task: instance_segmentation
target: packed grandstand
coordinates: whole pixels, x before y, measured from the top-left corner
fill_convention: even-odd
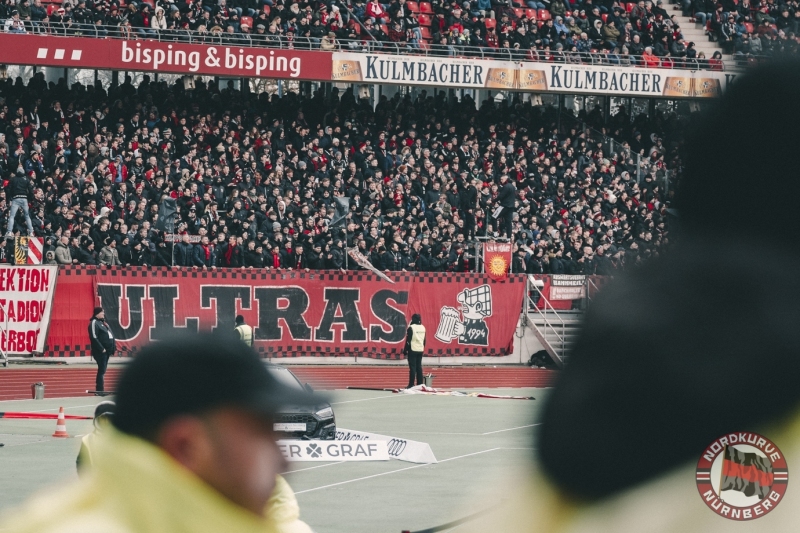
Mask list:
[[[65,264],[337,269],[359,267],[345,258],[345,248],[359,248],[380,271],[475,271],[475,242],[486,237],[508,237],[493,214],[498,206],[501,176],[508,175],[514,186],[514,272],[608,274],[658,253],[668,239],[664,172],[678,163],[679,131],[675,117],[630,117],[624,108],[614,115],[609,133],[621,143],[619,153],[606,153],[577,126],[558,128],[551,115],[519,98],[506,102],[448,99],[444,91],[421,91],[418,96],[381,97],[374,109],[350,89],[306,96],[242,92],[199,82],[190,91],[181,83],[151,82],[147,75],[137,88],[127,79],[116,87],[47,84],[40,72],[26,85],[19,79],[0,82],[3,104],[0,119],[0,166],[6,186],[0,217],[5,227],[12,198],[28,194],[33,234],[44,239],[47,261]],[[171,238],[158,219],[162,202],[174,198],[179,220]],[[7,233],[27,235],[26,219],[20,213]],[[603,120],[597,109],[581,119],[600,128]]]
[[[551,0],[481,0],[420,2],[400,0],[382,3],[377,0],[339,2],[251,0],[185,1],[164,0],[137,2],[85,0],[51,2],[6,0],[0,7],[0,17],[7,32],[186,42],[238,46],[259,46],[305,50],[341,50],[427,54],[437,56],[484,57],[555,62],[723,70],[720,51],[707,58],[692,40],[684,37],[678,20],[666,10],[661,0],[633,3]],[[799,18],[796,3],[735,1],[684,0],[680,4],[685,15],[705,24],[707,37],[719,43],[724,52],[745,59],[796,53]]]

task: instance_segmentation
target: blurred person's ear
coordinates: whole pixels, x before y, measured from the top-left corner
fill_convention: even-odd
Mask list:
[[[154,443],[184,467],[202,478],[201,472],[206,472],[214,459],[213,444],[207,433],[205,424],[200,418],[192,416],[183,416],[167,421],[158,432],[154,439]]]

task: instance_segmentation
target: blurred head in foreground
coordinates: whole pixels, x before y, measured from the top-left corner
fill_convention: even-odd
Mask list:
[[[254,352],[242,344],[221,336],[195,335],[152,344],[135,357],[121,377],[117,387],[117,405],[113,423],[118,430],[153,443],[234,503],[257,514],[261,513],[272,491],[275,477],[286,465],[277,447],[272,429],[274,413],[281,405],[309,403],[309,396],[283,387],[271,376],[263,363]]]
[[[800,236],[791,230],[796,224],[800,179],[795,154],[800,143],[800,63],[776,62],[739,77],[687,135],[685,176],[679,186],[677,202],[681,232],[677,245],[662,257],[613,282],[595,299],[586,316],[584,328],[544,410],[537,457],[545,474],[561,492],[578,501],[598,501],[653,480],[684,464],[696,463],[704,448],[727,431],[756,431],[794,414],[800,403],[800,328]]]
[[[278,475],[286,467],[273,433],[274,414],[282,405],[312,405],[317,399],[300,389],[290,389],[279,383],[250,348],[226,335],[195,334],[149,344],[128,365],[117,384],[116,405],[102,403],[97,422],[103,428],[86,441],[86,464],[81,481],[33,499],[0,529],[17,533],[79,533],[89,531],[124,531],[128,533],[150,533],[235,531],[245,533],[307,533],[311,531],[299,518],[299,507],[290,486]]]

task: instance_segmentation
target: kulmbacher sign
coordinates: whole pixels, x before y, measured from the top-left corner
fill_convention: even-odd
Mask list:
[[[333,53],[331,79],[340,82],[407,84],[544,92],[607,94],[679,98],[717,98],[734,78],[735,74],[707,71],[695,71],[672,69],[655,69],[602,65],[573,65],[443,57],[405,56],[382,54],[346,53]]]

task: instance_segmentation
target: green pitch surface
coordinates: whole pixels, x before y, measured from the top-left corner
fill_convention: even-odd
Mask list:
[[[541,389],[494,389],[484,391],[494,394],[535,396],[537,401],[488,399],[396,394],[372,391],[339,390],[326,393],[332,402],[338,426],[347,429],[371,432],[429,443],[439,464],[421,465],[395,460],[384,462],[294,463],[286,477],[297,494],[302,517],[317,533],[398,533],[406,529],[414,531],[442,524],[495,505],[509,497],[506,480],[523,473],[534,450],[537,413],[547,392]],[[69,439],[51,438],[56,424],[54,420],[0,419],[0,440],[5,446],[0,449],[0,510],[7,510],[48,485],[75,478],[75,460],[79,447],[79,436],[92,430],[92,421],[67,420]],[[0,411],[31,411],[56,413],[61,405],[69,415],[91,415],[100,398],[81,398],[33,400],[0,402]]]

